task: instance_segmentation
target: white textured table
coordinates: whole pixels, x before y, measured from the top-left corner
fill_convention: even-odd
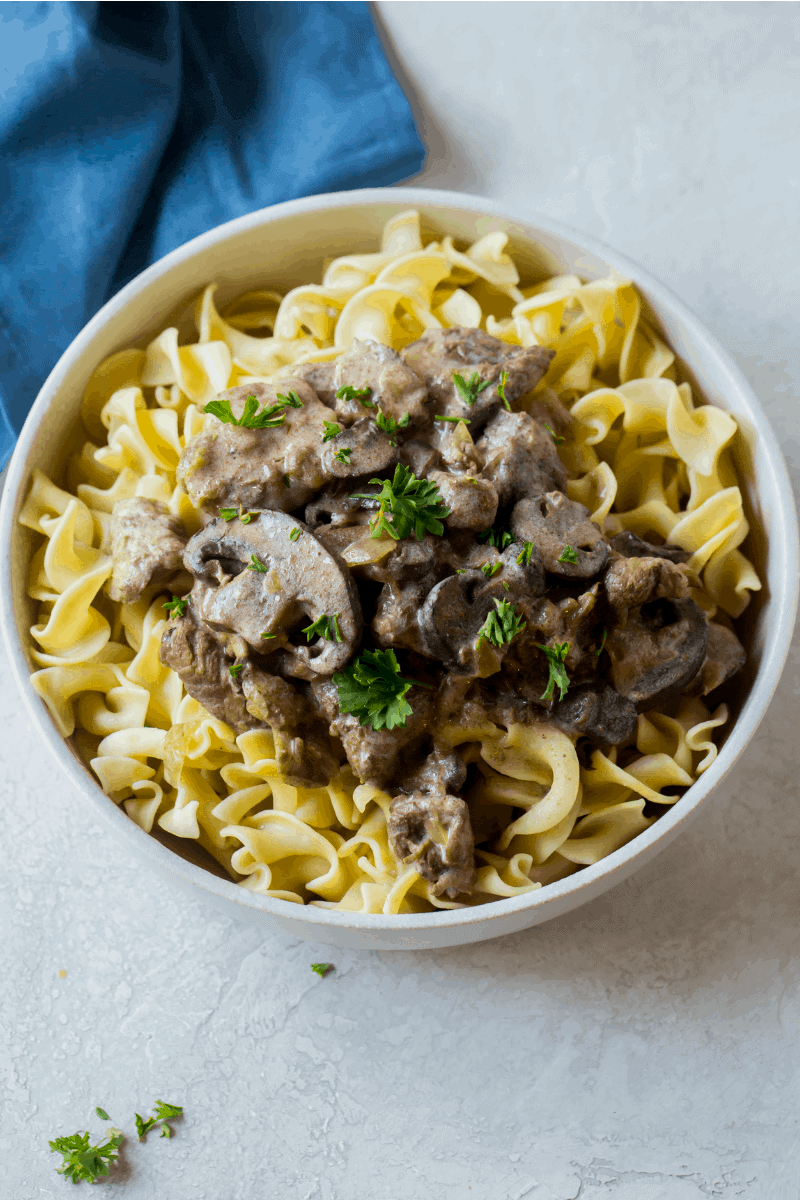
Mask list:
[[[800,1050],[797,667],[795,659],[755,743],[710,810],[654,864],[591,908],[506,940],[437,954],[335,954],[337,972],[321,981],[308,966],[328,952],[223,920],[134,866],[68,793],[37,745],[7,672],[1,689],[3,870],[0,880],[0,1070],[5,1108],[0,1126],[0,1200],[69,1196],[46,1139],[98,1121],[90,1115],[98,1103],[125,1129],[158,1098],[185,1104],[173,1141],[128,1142],[118,1188],[132,1200],[598,1200],[691,1200],[711,1196],[796,1200]],[[800,302],[798,187],[798,7],[792,4],[383,3],[378,10],[424,114],[430,159],[423,181],[499,197],[541,210],[609,241],[669,283],[716,331],[756,387],[792,463],[797,453]]]

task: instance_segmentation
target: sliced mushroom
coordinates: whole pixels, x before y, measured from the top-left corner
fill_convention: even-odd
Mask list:
[[[471,889],[475,878],[473,837],[467,805],[462,799],[443,793],[425,794],[418,792],[409,796],[399,795],[393,799],[388,820],[389,840],[393,855],[401,863],[414,865],[421,876],[432,884],[435,895],[446,893],[452,898]]]
[[[628,612],[646,603],[664,598],[684,598],[689,596],[691,577],[684,565],[677,565],[663,558],[654,557],[650,558],[620,558],[611,564],[605,575],[603,583],[607,599],[620,626],[625,627]]]
[[[624,531],[611,539],[611,546],[616,552],[626,558],[661,558],[676,564],[685,563],[691,556],[690,552],[672,546],[652,544],[640,538],[631,531]]]
[[[558,727],[570,734],[586,737],[595,745],[603,747],[622,744],[634,738],[637,727],[637,711],[631,700],[598,681],[570,690],[568,695],[554,707],[551,719]]]
[[[480,429],[501,404],[497,386],[504,371],[506,375],[504,394],[509,402],[533,389],[545,373],[555,352],[539,346],[527,349],[509,345],[479,329],[452,327],[448,329],[430,330],[402,351],[403,360],[426,382],[439,412],[464,418],[473,432]],[[466,404],[461,398],[453,379],[454,372],[467,380],[477,373],[489,386],[479,393],[473,405]]]
[[[321,456],[322,468],[328,478],[353,479],[359,476],[372,476],[388,470],[398,460],[398,451],[388,436],[368,417],[364,417],[349,428],[343,430],[322,447]]]
[[[481,571],[467,570],[462,574],[450,575],[435,586],[427,596],[418,617],[423,651],[451,668],[469,674],[479,674],[479,660],[476,645],[479,632],[489,613],[495,609],[495,589],[487,587],[487,579]]]
[[[254,652],[275,654],[278,668],[289,675],[307,679],[339,671],[354,653],[361,634],[362,618],[358,593],[346,567],[325,548],[302,523],[280,512],[260,512],[246,525],[237,518],[228,523],[220,519],[211,522],[188,542],[183,562],[198,582],[194,604],[198,615],[214,629],[239,635]],[[325,616],[336,617],[342,641],[321,638],[308,646],[299,630]],[[301,644],[293,645],[290,636],[293,632]]]
[[[278,402],[278,394],[287,395],[290,390],[295,392],[303,407],[284,407],[284,421],[275,428],[251,429],[223,422],[209,415],[201,432],[189,441],[179,460],[177,478],[195,507],[216,515],[222,507],[292,511],[307,501],[332,476],[320,465],[324,422],[332,416],[308,384],[296,377],[274,386],[258,382],[221,393],[219,400],[228,401],[234,415],[241,420],[247,397],[253,394],[258,402],[258,411]]]
[[[615,628],[609,633],[605,647],[612,661],[611,677],[614,688],[633,703],[638,713],[656,708],[672,697],[681,693],[702,667],[707,651],[709,636],[708,620],[697,604],[689,598],[677,599],[666,598],[653,601],[629,612],[625,628]]]
[[[705,661],[701,669],[685,690],[685,694],[693,696],[705,696],[739,671],[743,667],[746,660],[746,652],[733,631],[712,620],[709,624],[709,638]]]
[[[165,503],[140,497],[119,500],[114,507],[110,524],[113,568],[108,590],[111,599],[128,603],[137,600],[149,584],[161,585],[182,568],[182,556],[187,537],[181,520],[170,513]]]
[[[518,542],[530,542],[536,547],[547,571],[567,579],[590,579],[604,569],[609,557],[610,550],[599,529],[589,520],[589,511],[580,503],[568,500],[561,492],[556,491],[520,500],[511,513],[511,529]],[[572,557],[570,550],[576,557],[576,561],[564,561]]]
[[[498,494],[493,484],[488,480],[470,475],[452,473],[444,471],[434,470],[428,475],[428,479],[437,484],[443,502],[451,511],[445,522],[447,529],[471,529],[477,531],[485,530],[494,523],[498,505]]]
[[[356,390],[369,388],[370,394],[366,399],[386,416],[398,422],[407,415],[411,426],[418,424],[424,417],[429,400],[427,390],[422,380],[403,360],[395,350],[371,339],[356,339],[348,351],[336,360],[334,390],[348,386]],[[348,425],[364,416],[365,408],[358,399],[336,398],[336,410],[342,422]]]
[[[483,463],[482,478],[491,481],[496,489],[501,507],[506,507],[527,496],[537,496],[554,491],[563,492],[567,482],[567,472],[559,457],[551,434],[524,412],[516,413],[501,411],[489,423],[483,435],[476,444]]]

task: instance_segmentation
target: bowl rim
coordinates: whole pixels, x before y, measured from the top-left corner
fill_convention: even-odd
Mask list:
[[[42,386],[26,420],[9,463],[0,508],[0,542],[6,549],[0,571],[0,609],[5,643],[15,678],[36,730],[76,789],[136,853],[189,884],[270,918],[300,920],[312,926],[342,928],[369,934],[442,930],[504,922],[513,915],[553,907],[552,917],[566,910],[563,900],[573,897],[575,908],[623,877],[635,858],[649,859],[691,819],[733,767],[755,733],[774,695],[790,646],[800,586],[800,551],[796,513],[788,473],[775,435],[750,384],[718,340],[680,299],[638,264],[600,240],[533,209],[511,211],[517,206],[465,193],[414,186],[323,193],[284,202],[240,216],[192,239],[142,271],[94,315],[63,353]],[[778,502],[773,511],[773,537],[780,537],[783,554],[781,585],[771,598],[775,614],[765,640],[759,669],[737,719],[714,762],[684,796],[645,831],[610,855],[566,878],[533,891],[471,907],[423,913],[388,915],[337,911],[265,897],[187,861],[139,827],[90,778],[61,737],[45,705],[29,685],[30,673],[14,611],[9,548],[18,529],[16,518],[29,480],[27,463],[45,417],[71,367],[107,322],[117,316],[130,300],[184,262],[229,237],[294,215],[338,208],[368,208],[377,204],[394,206],[398,212],[411,208],[464,210],[478,218],[487,217],[521,229],[534,241],[538,232],[566,240],[604,261],[647,291],[661,307],[679,318],[712,367],[722,390],[738,392],[756,431]]]

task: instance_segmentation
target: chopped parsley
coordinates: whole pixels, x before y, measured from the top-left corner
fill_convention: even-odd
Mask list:
[[[240,676],[243,669],[243,664],[236,664],[229,666],[229,672],[232,677],[238,680]]]
[[[260,573],[266,574],[269,568],[254,555],[256,554],[251,554],[251,559],[250,563],[246,564],[246,568]]]
[[[108,1121],[110,1120],[110,1118],[106,1111],[98,1106],[95,1110],[98,1117],[103,1120]]]
[[[466,424],[465,418],[461,417],[442,415],[435,415],[433,420],[456,423],[463,421]]]
[[[337,687],[340,712],[355,715],[362,726],[369,726],[374,730],[404,727],[413,710],[405,697],[412,686],[430,687],[420,681],[401,677],[399,665],[393,649],[372,651],[366,650],[342,672],[333,676],[333,682]]]
[[[338,626],[338,613],[331,615],[323,614],[309,626],[304,628],[302,632],[306,634],[307,642],[310,642],[313,636],[317,635],[331,642],[335,641],[342,642],[342,638]]]
[[[496,647],[508,644],[525,629],[526,623],[519,613],[515,605],[508,601],[495,599],[495,611],[489,613],[483,625],[478,633],[477,644],[480,645],[481,640],[486,640]]]
[[[577,552],[571,547],[567,543],[557,561],[560,563],[569,564],[575,564],[578,560]]]
[[[261,639],[272,639],[276,638],[277,634],[270,632],[263,632],[259,635]]]
[[[118,1159],[118,1150],[123,1140],[123,1134],[115,1132],[107,1140],[96,1146],[90,1145],[88,1132],[77,1132],[73,1135],[50,1140],[48,1144],[52,1153],[60,1153],[63,1159],[61,1167],[57,1168],[57,1172],[76,1183],[80,1181],[94,1182],[98,1179],[109,1174],[108,1165]]]
[[[311,963],[311,969],[321,977],[325,977],[329,973],[336,969],[333,963]]]
[[[482,564],[481,569],[485,576],[490,579],[502,569],[502,563],[488,561]]]
[[[564,437],[557,434],[555,432],[548,423],[544,422],[544,426],[551,434],[556,445],[564,443],[565,439]]]
[[[602,653],[606,642],[608,631],[607,627],[604,626],[603,630],[602,637],[600,644],[598,648],[595,653],[598,658]]]
[[[204,412],[215,416],[223,423],[253,429],[275,428],[285,423],[285,407],[303,407],[301,403],[294,392],[290,392],[288,397],[279,395],[277,403],[265,407],[258,413],[258,399],[253,395],[247,396],[241,418],[237,419],[232,412],[229,400],[214,400],[205,405]]]
[[[334,459],[343,464],[349,466],[352,452],[352,448],[348,447],[343,447],[334,454]]]
[[[512,534],[509,530],[499,530],[491,528],[478,535],[478,541],[486,543],[494,547],[501,553],[515,540]]]
[[[511,407],[505,395],[505,389],[508,373],[506,369],[501,372],[500,380],[497,386],[497,394],[504,406],[509,411],[511,411]]]
[[[157,1100],[155,1108],[155,1117],[144,1119],[136,1112],[135,1117],[138,1140],[143,1140],[144,1136],[156,1125],[159,1120],[165,1121],[182,1115],[183,1111],[181,1106],[173,1105]],[[170,1127],[168,1134],[164,1132],[165,1125],[162,1129],[161,1136],[171,1137],[173,1132]]]
[[[323,420],[324,430],[322,440],[325,443],[337,436],[341,431],[340,424]]]
[[[290,532],[289,537],[292,542],[296,542],[301,535],[301,531],[299,527],[294,527]]]
[[[227,522],[239,518],[241,523],[246,525],[250,523],[253,517],[259,514],[255,511],[245,512],[240,505],[239,508],[220,508],[220,517]]]
[[[172,600],[164,603],[163,607],[168,610],[171,617],[183,617],[189,602],[187,598],[181,598],[173,595]]]
[[[559,700],[563,700],[568,690],[570,682],[564,664],[565,659],[570,647],[570,643],[556,643],[552,647],[537,644],[537,648],[543,651],[547,658],[549,669],[549,677],[547,687],[540,699],[548,700],[553,697],[555,687],[559,688]]]
[[[467,406],[472,407],[476,402],[481,392],[491,386],[491,380],[483,381],[476,371],[467,381],[460,373],[453,373],[452,377],[459,397]]]
[[[533,548],[533,542],[526,541],[523,546],[522,550],[516,559],[516,563],[522,566],[526,566],[530,565]]]
[[[291,487],[291,475],[288,473],[284,475],[283,480],[286,487]]]
[[[379,495],[354,494],[352,498],[379,500],[379,513],[371,520],[372,538],[379,538],[384,532],[397,541],[406,537],[413,531],[420,542],[427,532],[440,536],[443,532],[442,518],[449,516],[451,510],[441,503],[441,495],[435,482],[418,479],[404,464],[398,464],[392,480],[371,479],[369,484],[382,486]]]
[[[396,437],[397,430],[408,427],[410,420],[410,416],[407,412],[398,422],[393,418],[385,416],[379,409],[375,422],[379,429],[383,430],[387,434],[393,446],[397,444]]]
[[[357,389],[349,385],[341,386],[336,392],[335,395],[337,399],[352,400],[358,400],[363,407],[370,409],[375,408],[375,404],[371,400],[372,389],[368,387]]]

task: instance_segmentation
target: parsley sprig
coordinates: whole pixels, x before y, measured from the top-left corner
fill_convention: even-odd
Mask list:
[[[204,412],[215,416],[223,423],[230,424],[250,429],[276,428],[285,422],[285,411],[286,407],[299,408],[303,406],[295,391],[291,391],[286,395],[277,393],[277,403],[265,407],[258,413],[258,399],[253,395],[247,396],[241,418],[237,419],[232,411],[229,400],[214,400],[205,405]]]
[[[502,553],[507,547],[513,543],[515,539],[509,530],[499,530],[494,528],[490,528],[478,535],[478,541],[489,544]]]
[[[519,613],[517,607],[508,600],[494,600],[496,611],[489,613],[483,625],[478,633],[477,644],[484,640],[488,641],[497,648],[509,643],[525,629],[526,623]]]
[[[491,380],[484,381],[478,373],[474,372],[472,376],[467,380],[459,373],[453,373],[452,377],[459,397],[467,406],[472,407],[476,402],[481,392],[491,386]]]
[[[335,965],[331,963],[311,963],[311,969],[321,977],[324,978],[326,975],[335,970]]]
[[[385,432],[389,438],[392,445],[397,445],[396,430],[407,428],[410,421],[410,413],[405,413],[402,418],[398,421],[391,417],[386,416],[383,412],[379,410],[375,422],[379,429]]]
[[[155,1107],[155,1117],[144,1119],[136,1112],[135,1119],[138,1139],[142,1140],[149,1131],[160,1121],[164,1122],[182,1115],[183,1111],[182,1107],[157,1100]],[[165,1124],[162,1127],[161,1137],[172,1137],[172,1128]]]
[[[547,687],[540,699],[548,700],[553,697],[555,687],[559,688],[559,700],[563,700],[568,690],[570,682],[564,664],[571,643],[556,643],[552,647],[540,644],[535,644],[546,656],[548,661],[549,675]]]
[[[341,432],[341,428],[338,423],[325,420],[323,422],[324,428],[322,440],[325,443],[331,440]]]
[[[241,675],[243,668],[243,664],[239,663],[240,664],[234,664],[229,666],[229,672],[232,677],[238,680]]]
[[[375,404],[371,400],[372,389],[368,387],[360,389],[355,388],[349,385],[344,385],[337,390],[335,394],[337,399],[353,400],[358,400],[363,407],[370,409],[375,408]]]
[[[529,541],[526,541],[523,546],[522,550],[516,559],[516,563],[522,566],[526,566],[530,565],[533,548],[533,543]]]
[[[172,600],[165,602],[162,606],[169,611],[170,617],[184,617],[189,601],[187,598],[183,598],[173,595]]]
[[[343,464],[349,466],[351,465],[350,460],[352,452],[352,447],[341,447],[334,455],[334,459]]]
[[[95,1146],[90,1145],[88,1131],[50,1140],[49,1145],[52,1153],[60,1153],[63,1159],[62,1166],[55,1169],[74,1183],[81,1181],[94,1182],[98,1179],[109,1174],[108,1165],[118,1159],[118,1150],[123,1140],[123,1134],[115,1132],[104,1141]]]
[[[372,538],[379,538],[384,532],[397,541],[406,537],[413,531],[419,541],[429,532],[440,537],[443,532],[442,518],[449,516],[451,510],[441,503],[441,497],[437,484],[431,481],[419,479],[403,464],[398,464],[392,480],[371,479],[369,484],[382,486],[378,496],[366,494],[353,494],[352,498],[379,500],[379,513],[371,520]]]
[[[560,563],[569,564],[575,564],[578,560],[577,552],[567,543],[557,561]]]
[[[302,632],[306,634],[307,642],[317,635],[331,642],[336,641],[341,643],[342,639],[338,625],[339,612],[331,615],[323,614],[307,627],[303,628]]]
[[[402,728],[413,711],[405,696],[412,686],[430,687],[419,681],[400,676],[400,668],[394,650],[365,651],[342,672],[332,677],[337,687],[340,712],[355,715],[362,726],[370,726],[373,730]]]
[[[481,570],[488,580],[492,578],[502,569],[502,562],[497,562],[487,561],[481,565]]]

